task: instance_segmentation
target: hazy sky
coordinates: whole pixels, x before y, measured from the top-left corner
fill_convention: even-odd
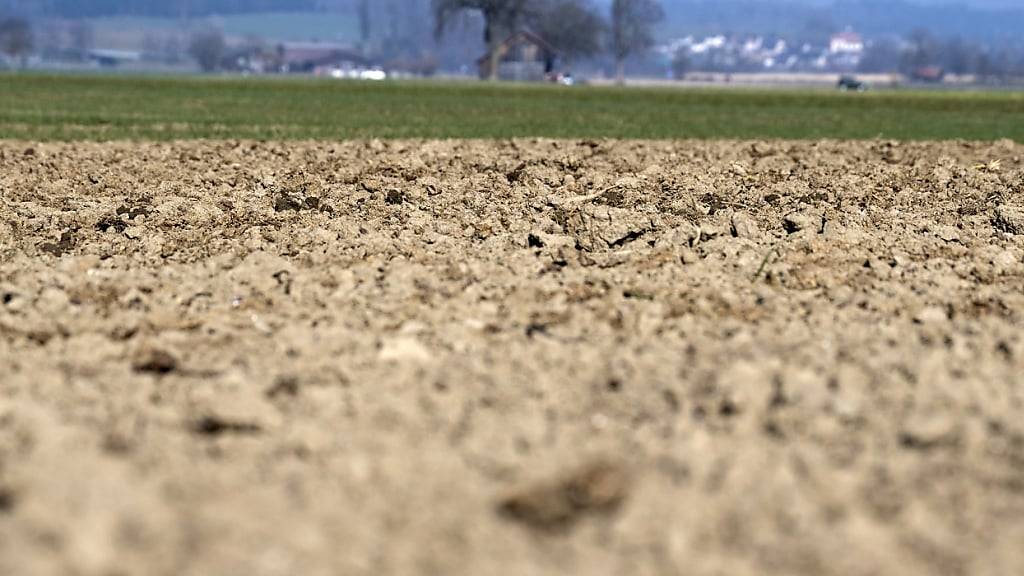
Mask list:
[[[1020,7],[1024,6],[1024,0],[906,0],[913,3],[924,5],[959,4],[972,6],[981,8],[990,7],[1000,8],[1001,7]],[[824,5],[831,5],[836,3],[836,0],[760,0],[767,3],[791,2],[795,1],[807,4]],[[662,0],[664,4],[683,3],[684,0]],[[844,0],[838,0],[840,3]]]
[[[905,0],[909,2],[924,5],[958,4],[979,7],[1024,7],[1024,0]],[[765,3],[791,3],[795,2],[807,4],[820,5],[831,5],[838,2],[851,1],[855,2],[859,0],[759,0]],[[666,5],[675,4],[682,4],[690,0],[662,0],[662,3]],[[602,2],[608,3],[612,0],[598,0]]]
[[[958,4],[981,8],[1019,8],[1024,7],[1024,0],[906,0],[906,1],[922,5],[927,5]],[[797,2],[806,4],[821,5],[830,5],[835,4],[837,0],[759,0],[762,2],[769,3],[788,3]],[[663,4],[667,5],[675,3],[682,4],[689,0],[662,0]],[[845,0],[838,0],[840,2]]]

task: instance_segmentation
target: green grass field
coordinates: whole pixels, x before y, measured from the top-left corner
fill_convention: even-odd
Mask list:
[[[864,94],[844,94],[828,91],[595,88],[473,83],[406,82],[367,83],[304,79],[180,78],[111,76],[61,76],[0,74],[0,139],[71,140],[233,138],[278,138],[282,139],[584,137],[637,138],[774,138],[1011,139],[1024,142],[1024,93],[921,92],[883,91]]]

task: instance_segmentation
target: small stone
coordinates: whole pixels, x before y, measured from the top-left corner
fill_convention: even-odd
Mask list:
[[[832,409],[836,417],[845,422],[852,422],[860,418],[862,409],[857,400],[847,397],[841,397],[835,399],[832,403]]]
[[[432,176],[427,176],[419,180],[419,184],[428,196],[435,196],[441,194],[443,190],[440,180]]]
[[[701,224],[699,228],[700,234],[700,241],[703,242],[708,241],[714,238],[725,235],[726,231],[724,227],[712,222],[706,222]]]
[[[899,436],[900,444],[904,447],[910,449],[927,450],[935,448],[954,446],[960,441],[960,429],[952,416],[933,413],[931,414],[916,414],[907,419],[901,428]]]
[[[595,513],[608,513],[617,509],[628,493],[630,485],[630,478],[625,466],[620,463],[603,460],[595,460],[552,480],[536,482],[517,489],[501,500],[498,509],[507,518],[521,522],[535,529],[552,530],[569,528],[585,515]]]
[[[274,209],[279,212],[284,211],[297,211],[302,209],[304,205],[304,198],[300,195],[293,192],[286,191],[278,194],[274,201]]]
[[[941,225],[933,228],[933,232],[941,239],[946,242],[952,242],[959,241],[960,237],[959,233],[955,227],[948,225]]]
[[[132,369],[137,372],[161,375],[166,375],[176,370],[178,366],[178,361],[172,354],[162,349],[146,347],[138,352],[132,362]]]
[[[786,232],[790,234],[805,231],[821,231],[823,224],[823,219],[821,215],[817,213],[809,211],[798,212],[792,213],[784,217],[783,226]]]
[[[1015,235],[1024,235],[1024,208],[1013,206],[1003,205],[996,208],[993,224],[997,230]]]
[[[684,247],[688,247],[693,245],[700,235],[700,231],[696,226],[689,224],[685,224],[671,229],[664,232],[659,240],[659,243],[665,243],[672,246]]]
[[[289,397],[293,397],[298,395],[300,388],[299,381],[297,377],[293,375],[281,375],[276,378],[273,383],[266,391],[267,398]]]
[[[262,428],[257,424],[253,422],[243,421],[238,421],[224,418],[214,414],[205,414],[196,419],[192,424],[192,428],[195,433],[206,436],[218,436],[226,434],[255,434],[261,432]]]
[[[387,191],[385,198],[386,203],[390,205],[399,205],[403,203],[405,199],[404,194],[400,190],[392,189]]]
[[[26,309],[29,303],[27,298],[16,288],[10,285],[0,285],[0,306],[11,312],[20,312]]]
[[[66,310],[71,304],[70,298],[64,290],[54,287],[48,287],[43,289],[37,298],[34,305],[37,310],[48,315],[56,315]]]
[[[923,309],[914,316],[914,321],[921,324],[937,324],[945,322],[948,320],[948,316],[946,312],[942,307],[936,306],[928,306]]]
[[[120,217],[109,216],[99,219],[96,225],[96,229],[102,232],[120,232],[126,229],[127,225]]]
[[[401,361],[428,362],[432,357],[429,350],[422,344],[414,338],[403,336],[385,340],[382,344],[379,353],[379,359],[383,361]]]
[[[14,490],[0,485],[0,514],[4,514],[13,511],[16,503],[16,499]]]
[[[238,370],[230,370],[222,374],[219,387],[199,389],[192,397],[193,405],[189,411],[186,423],[194,433],[212,437],[234,435],[250,435],[280,428],[283,422],[283,417],[275,401],[281,398],[271,398],[265,390],[253,385],[252,376]]]
[[[992,263],[998,273],[1002,274],[1013,271],[1016,266],[1021,263],[1021,257],[1019,252],[1014,249],[1007,249],[999,252],[992,259]]]
[[[734,237],[752,239],[760,236],[760,230],[755,220],[748,214],[741,212],[737,212],[732,215],[731,222],[731,232]]]

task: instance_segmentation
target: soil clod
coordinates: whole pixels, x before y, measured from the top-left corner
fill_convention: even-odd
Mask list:
[[[999,230],[1010,234],[1019,235],[1024,235],[1024,207],[1003,205],[996,208],[995,212],[994,223],[995,227]]]
[[[588,514],[613,512],[627,496],[630,486],[629,473],[623,464],[605,460],[596,460],[552,480],[540,481],[517,490],[502,499],[499,505],[500,512],[508,518],[522,522],[534,528],[548,530],[568,528]]]
[[[16,497],[13,490],[0,486],[0,514],[5,514],[13,512],[16,504]]]
[[[60,256],[73,250],[75,245],[75,238],[72,232],[63,232],[57,242],[44,243],[39,246],[39,249],[44,252],[56,256]]]
[[[138,352],[132,362],[132,367],[136,372],[153,374],[158,375],[165,375],[174,372],[178,367],[178,361],[175,356],[165,350],[158,348],[145,348]]]
[[[249,435],[261,432],[261,427],[257,424],[249,422],[228,420],[214,415],[207,415],[200,418],[193,423],[193,430],[198,434],[215,437],[230,434]]]
[[[793,234],[806,231],[820,232],[823,226],[823,220],[821,215],[817,213],[808,211],[796,212],[787,215],[783,220],[783,228],[789,234]]]

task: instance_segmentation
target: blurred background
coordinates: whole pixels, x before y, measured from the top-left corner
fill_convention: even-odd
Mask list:
[[[1018,0],[591,0],[0,0],[0,68],[63,71],[103,71],[261,75],[308,75],[369,80],[412,77],[475,78],[601,84],[625,77],[636,83],[743,84],[835,83],[846,76],[874,85],[1012,86],[1024,83],[1024,8]]]

